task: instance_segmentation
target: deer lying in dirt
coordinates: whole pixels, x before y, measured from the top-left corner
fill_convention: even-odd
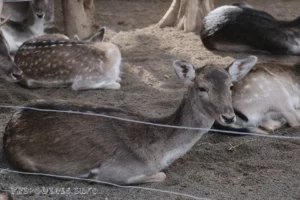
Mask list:
[[[67,39],[67,37],[60,34],[50,35],[44,35],[26,42],[19,49],[15,56],[15,62],[24,72],[24,79],[19,83],[28,88],[51,87],[64,87],[72,84],[72,90],[97,89],[120,89],[120,72],[121,54],[118,47],[112,43],[102,42],[106,28],[101,28],[98,32],[86,40],[80,41]]]
[[[6,11],[13,11],[12,18],[13,20],[8,21],[5,25],[1,28],[6,39],[10,47],[10,51],[14,54],[23,43],[31,38],[39,36],[44,34],[44,28],[46,12],[50,1],[46,0],[33,0],[30,2],[5,2],[3,6],[3,11],[4,11],[2,15],[6,15]],[[53,4],[53,1],[51,0],[50,4]]]
[[[202,41],[205,47],[210,50],[233,51],[237,52],[250,51],[260,51],[275,54],[291,54],[300,55],[300,16],[296,19],[289,21],[278,20],[266,12],[253,9],[251,6],[245,3],[239,3],[237,4],[222,6],[212,11],[204,18],[201,34]]]
[[[16,66],[9,53],[9,47],[7,42],[3,35],[1,29],[0,31],[0,76],[6,80],[10,82],[16,82],[20,80],[21,80],[23,72],[21,71],[19,67]],[[10,16],[8,16],[4,21],[0,23],[0,27],[4,25],[8,20]]]
[[[150,182],[161,182],[167,177],[162,171],[177,159],[185,154],[210,128],[216,119],[220,124],[229,124],[235,122],[235,116],[232,106],[232,100],[231,95],[232,83],[241,80],[250,70],[253,65],[237,61],[230,65],[227,70],[213,65],[208,65],[196,70],[193,65],[185,61],[178,60],[173,63],[176,74],[189,88],[180,105],[173,114],[165,117],[153,119],[117,109],[104,107],[94,107],[90,105],[72,105],[65,103],[40,102],[29,106],[34,108],[99,113],[112,116],[161,124],[202,128],[203,130],[191,130],[168,128],[129,122],[114,120],[107,118],[86,115],[52,112],[41,112],[27,109],[19,110],[12,118],[8,124],[4,136],[4,152],[10,164],[21,170],[27,171],[86,177],[106,181],[123,184],[132,184]],[[254,58],[248,58],[251,62]]]
[[[237,115],[237,119],[235,123],[226,126],[236,129],[247,130],[252,132],[267,133],[266,131],[273,131],[281,127],[285,124],[292,126],[300,126],[300,69],[299,65],[282,64],[269,62],[267,63],[260,63],[256,64],[257,58],[254,63],[247,60],[239,60],[243,63],[250,65],[256,65],[246,78],[234,85],[232,97],[233,99],[233,106]]]

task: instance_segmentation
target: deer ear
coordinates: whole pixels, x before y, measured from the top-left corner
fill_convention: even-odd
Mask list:
[[[0,27],[6,23],[10,18],[11,17],[11,13],[1,22],[1,19],[0,22],[2,23],[0,23]]]
[[[231,5],[243,8],[254,8],[249,4],[248,4],[245,2],[242,2],[238,3],[234,3]]]
[[[255,56],[250,56],[247,58],[243,59],[239,59],[235,60],[232,64],[227,67],[227,70],[228,72],[231,77],[232,82],[237,82],[244,78],[251,70],[255,65],[257,62],[257,57]]]
[[[80,39],[78,35],[76,33],[73,37],[74,40],[79,41],[80,41]]]
[[[190,85],[194,84],[194,80],[196,76],[195,71],[195,70],[194,66],[190,63],[186,61],[182,60],[177,60],[173,62],[173,66],[176,73],[178,77],[182,80],[185,85]]]
[[[102,27],[97,33],[93,35],[89,38],[88,37],[88,41],[93,42],[102,42],[104,40],[104,36],[106,31],[106,27]]]

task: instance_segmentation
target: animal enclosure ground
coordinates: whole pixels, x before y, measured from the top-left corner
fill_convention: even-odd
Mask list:
[[[97,14],[98,23],[108,28],[106,40],[114,43],[120,47],[123,59],[122,65],[123,71],[120,91],[101,90],[95,90],[76,92],[69,88],[29,90],[0,79],[0,105],[22,105],[32,100],[41,99],[66,100],[87,102],[99,105],[106,105],[130,110],[153,116],[161,116],[171,112],[177,107],[186,89],[181,84],[174,73],[171,64],[174,59],[185,59],[200,67],[209,62],[225,66],[231,63],[233,59],[248,56],[247,54],[208,52],[202,45],[199,36],[170,28],[160,29],[155,26],[170,6],[171,0],[96,0]],[[211,133],[207,133],[189,153],[177,161],[165,171],[167,175],[166,182],[160,183],[146,184],[142,186],[190,194],[195,196],[213,199],[273,199],[300,199],[300,140],[289,140],[234,136]],[[49,199],[53,200],[64,199],[72,200],[81,199],[134,199],[138,200],[155,199],[183,199],[182,197],[147,191],[128,189],[123,189],[86,182],[65,180],[43,177],[10,174],[0,174],[0,190],[8,190],[12,187],[24,187],[83,188],[91,187],[98,189],[98,194],[61,196],[57,195],[51,195],[41,196],[29,194],[15,197],[19,199]],[[271,13],[276,17],[282,19],[290,19],[299,16],[300,0],[252,0],[247,2],[257,8],[265,10]],[[5,125],[13,114],[13,110],[7,109],[0,109],[0,139],[2,137]],[[258,55],[260,61],[265,60],[288,62],[297,62],[299,58],[291,56],[273,57],[262,55]],[[300,136],[299,128],[288,128],[273,134]],[[61,8],[56,11],[57,25],[62,29]],[[8,168],[8,165],[0,150],[0,168]],[[232,0],[216,0],[216,6],[233,2]],[[0,149],[2,149],[2,140],[0,141]]]

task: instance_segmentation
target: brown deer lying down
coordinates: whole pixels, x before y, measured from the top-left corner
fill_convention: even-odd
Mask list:
[[[97,33],[93,35],[85,41],[71,40],[61,34],[45,35],[35,38],[24,43],[17,52],[15,56],[15,62],[24,72],[24,79],[19,83],[28,88],[51,87],[64,87],[72,84],[72,90],[97,89],[120,89],[120,72],[121,54],[118,47],[112,43],[102,42],[106,28],[102,28]]]
[[[16,168],[25,171],[38,172],[85,177],[122,184],[130,184],[150,182],[161,182],[167,177],[162,171],[177,159],[185,154],[210,128],[216,119],[221,124],[229,124],[235,122],[235,115],[233,111],[231,94],[232,82],[237,82],[245,76],[252,66],[247,63],[234,62],[227,70],[212,65],[208,65],[196,70],[189,62],[177,60],[172,64],[178,76],[189,88],[180,105],[172,115],[154,119],[113,108],[95,107],[88,105],[71,105],[64,103],[41,102],[29,106],[34,108],[99,113],[119,117],[161,124],[205,128],[201,131],[167,128],[121,121],[100,117],[85,115],[51,112],[41,112],[27,109],[19,110],[12,118],[8,124],[4,136],[4,152],[10,164]]]
[[[234,85],[232,94],[233,104],[237,117],[236,122],[225,126],[238,130],[240,129],[245,130],[262,133],[267,133],[264,131],[273,131],[287,124],[291,126],[300,126],[300,65],[295,65],[274,63],[270,62],[266,63],[262,63],[250,62],[246,59],[240,61],[254,66],[256,64],[255,68],[249,73],[249,75],[239,82]]]
[[[7,42],[3,35],[1,29],[0,32],[0,77],[1,77],[10,82],[16,82],[20,80],[21,80],[23,72],[18,68],[12,59],[9,53],[9,47]],[[5,24],[8,20],[10,16],[8,16],[4,21],[0,23],[0,27]]]
[[[276,54],[291,54],[300,55],[300,16],[296,19],[289,21],[278,20],[269,14],[263,11],[256,10],[246,3],[237,3],[239,4],[228,5],[219,7],[212,11],[204,18],[201,34],[201,38],[204,45],[208,50],[233,51],[237,52],[250,51],[261,51]]]

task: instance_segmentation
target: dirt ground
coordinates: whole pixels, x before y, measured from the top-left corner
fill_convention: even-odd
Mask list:
[[[119,91],[100,90],[75,92],[69,88],[28,90],[0,79],[0,105],[22,105],[31,100],[40,99],[58,99],[88,102],[100,105],[107,105],[121,108],[153,116],[161,116],[171,112],[177,107],[186,89],[181,84],[174,73],[171,64],[174,59],[187,59],[199,67],[209,62],[225,66],[232,62],[234,58],[243,58],[246,54],[210,52],[204,48],[198,36],[191,33],[185,33],[172,28],[160,29],[154,26],[164,14],[170,5],[171,0],[96,0],[97,18],[100,24],[108,28],[106,41],[110,41],[118,45],[122,52],[123,79],[121,83],[122,87]],[[167,177],[166,182],[141,185],[147,187],[183,193],[210,199],[259,199],[263,200],[270,199],[300,199],[300,140],[293,140],[275,139],[246,136],[236,136],[208,133],[199,142],[188,154],[175,162],[172,166],[165,170]],[[98,194],[78,195],[35,195],[31,194],[23,195],[14,195],[15,199],[49,199],[53,200],[64,199],[101,199],[105,200],[134,199],[138,200],[155,199],[170,199],[179,200],[184,198],[179,196],[141,190],[125,189],[80,181],[73,181],[44,177],[10,174],[0,174],[0,191],[9,191],[13,187],[26,187],[35,188],[39,187],[68,188],[94,188]],[[259,9],[266,10],[279,19],[292,19],[299,15],[300,0],[252,0],[247,2]],[[14,111],[9,109],[0,109],[0,139],[2,136],[5,125]],[[286,57],[280,56],[272,57],[258,54],[259,60],[273,60],[285,62],[295,62],[300,59],[292,56]],[[295,136],[300,136],[299,128],[287,128],[273,134]],[[0,150],[0,168],[10,168],[5,159]],[[57,5],[57,25],[62,27],[61,10]],[[231,0],[217,0],[217,6],[234,2]],[[0,141],[0,149],[2,149],[2,140]]]

